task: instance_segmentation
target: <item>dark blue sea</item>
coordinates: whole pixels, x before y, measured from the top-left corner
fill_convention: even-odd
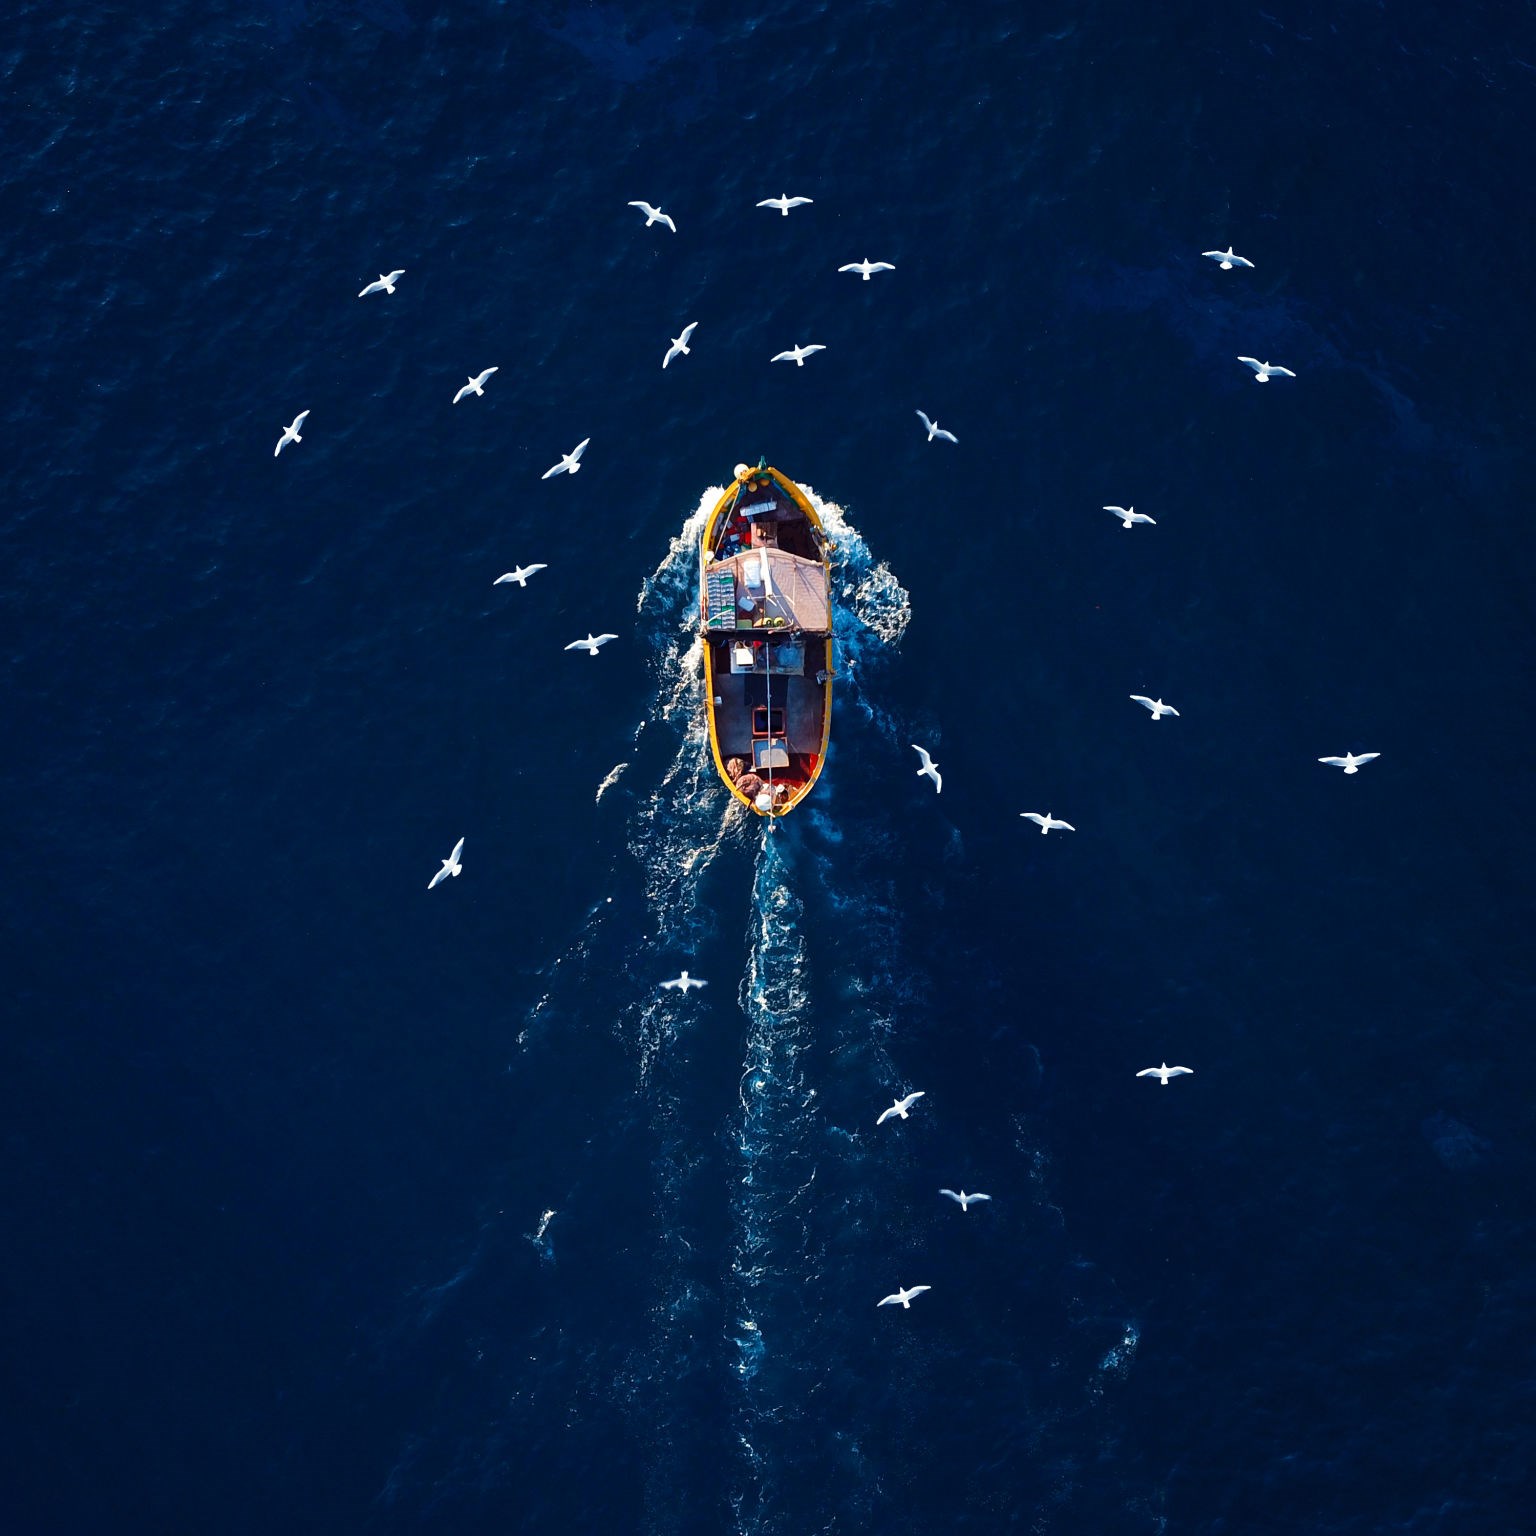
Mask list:
[[[472,1533],[1498,1536],[1536,1528],[1532,659],[1532,222],[1536,14],[1528,0],[1056,0],[952,3],[219,0],[138,5],[17,1],[0,36],[4,333],[4,1051],[0,1063],[0,1524],[33,1533]],[[834,534],[839,676],[831,758],[814,797],[774,829],[731,813],[700,734],[695,553],[702,516],[739,461],[763,457],[812,490]],[[594,661],[561,647],[590,630],[619,636]],[[683,999],[658,984],[684,966],[710,984]],[[1134,1073],[1165,1060],[1195,1069],[1165,1088]],[[660,369],[668,339],[694,320],[692,354]],[[915,776],[915,741],[939,760],[944,791]],[[1354,776],[1316,761],[1349,751],[1381,754]],[[907,1090],[925,1092],[906,1123],[874,1119]],[[426,884],[461,835],[464,878]],[[586,436],[582,474],[539,477]],[[1255,266],[1223,272],[1199,253],[1231,245]],[[449,403],[465,377],[493,365],[483,398]],[[754,203],[781,192],[815,199],[786,218]],[[1133,505],[1157,523],[1122,531],[1103,505]],[[1241,354],[1294,370],[1257,388]],[[1181,715],[1153,722],[1129,695],[1166,698]],[[993,1195],[962,1214],[941,1186]],[[919,408],[960,439],[926,442]],[[526,591],[493,579],[537,560]],[[1041,837],[1028,809],[1078,829]],[[910,1312],[876,1301],[922,1283]],[[867,284],[839,265],[893,262]],[[768,359],[815,341],[803,369]],[[300,410],[303,443],[271,451]],[[355,297],[397,267],[395,294]]]

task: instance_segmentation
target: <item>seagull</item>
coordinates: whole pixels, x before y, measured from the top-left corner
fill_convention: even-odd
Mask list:
[[[441,861],[443,868],[436,872],[429,883],[428,890],[433,889],[450,875],[456,877],[462,873],[460,858],[465,840],[462,836],[456,844],[449,857]]]
[[[770,360],[775,361],[785,360],[794,361],[798,367],[803,365],[804,358],[814,353],[827,349],[821,344],[812,344],[803,346],[798,345],[792,349],[777,354]]]
[[[665,224],[672,232],[676,232],[675,222],[670,216],[643,200],[629,201],[628,206],[640,209],[646,214],[646,227],[658,222]]]
[[[1157,1077],[1164,1087],[1168,1086],[1171,1078],[1180,1075],[1193,1075],[1193,1070],[1183,1066],[1170,1067],[1164,1062],[1160,1067],[1143,1069],[1134,1074],[1139,1077]]]
[[[1255,383],[1266,383],[1271,375],[1279,375],[1291,378],[1297,377],[1291,370],[1265,362],[1261,362],[1251,357],[1239,356],[1237,360],[1247,365],[1255,371]]]
[[[707,982],[691,977],[685,968],[678,978],[665,981],[661,984],[662,988],[680,990],[686,995],[689,988],[702,988],[706,986]]]
[[[274,450],[274,457],[278,456],[288,442],[299,443],[303,440],[298,430],[311,412],[307,409],[295,417],[291,425],[284,429],[283,433]]]
[[[893,1102],[892,1106],[883,1112],[877,1119],[877,1126],[894,1116],[898,1117],[904,1120],[908,1118],[908,1113],[915,1101],[926,1095],[923,1091],[916,1091]]]
[[[779,198],[770,198],[759,201],[755,206],[760,207],[776,208],[781,212],[782,216],[787,217],[790,209],[799,206],[812,204],[814,200],[810,198],[802,196],[789,197],[781,194]]]
[[[1142,705],[1150,711],[1152,720],[1157,721],[1165,714],[1179,717],[1179,711],[1160,700],[1155,700],[1139,695],[1131,695],[1129,699]]]
[[[1136,513],[1134,507],[1124,508],[1117,506],[1106,506],[1101,509],[1108,511],[1122,519],[1122,526],[1128,529],[1137,523],[1156,525],[1155,520],[1148,515]]]
[[[381,273],[378,280],[367,285],[359,294],[359,298],[365,297],[376,292],[391,294],[395,292],[395,283],[404,273],[404,269],[398,269],[386,275]]]
[[[872,273],[879,271],[895,271],[894,265],[887,262],[878,262],[870,263],[867,258],[860,262],[846,264],[836,269],[840,272],[857,272],[861,274],[863,281],[869,281]]]
[[[957,444],[958,440],[952,433],[942,428],[919,409],[916,413],[919,417],[927,431],[929,442],[933,441],[936,437],[945,439],[952,443]]]
[[[988,1194],[980,1193],[967,1194],[963,1190],[959,1192],[944,1188],[939,1190],[940,1194],[946,1196],[960,1205],[963,1211],[967,1211],[970,1204],[982,1201],[990,1201],[992,1197]]]
[[[540,478],[546,480],[558,474],[566,472],[574,474],[580,470],[580,458],[591,440],[588,438],[581,441],[569,454],[563,455],[558,463],[546,471]]]
[[[663,365],[664,370],[676,355],[689,355],[690,349],[686,343],[699,322],[691,322],[683,330],[679,337],[671,339],[671,345],[664,358]]]
[[[1041,835],[1047,835],[1050,831],[1058,829],[1071,830],[1076,831],[1075,827],[1063,820],[1054,818],[1049,812],[1044,815],[1037,813],[1020,813],[1022,818],[1031,820],[1041,827]]]
[[[1373,752],[1361,754],[1346,753],[1344,757],[1330,756],[1318,758],[1319,763],[1340,767],[1347,774],[1356,774],[1360,765],[1375,759],[1382,754]]]
[[[1201,253],[1204,257],[1217,261],[1223,271],[1230,270],[1234,267],[1252,268],[1254,264],[1250,261],[1240,256],[1235,255],[1230,245],[1226,251],[1208,251]]]
[[[456,405],[466,394],[473,394],[478,397],[483,396],[483,388],[490,376],[499,371],[499,367],[491,367],[482,371],[479,375],[470,377],[465,386],[461,387],[454,397],[452,403]]]
[[[545,564],[539,563],[526,566],[519,566],[514,571],[503,574],[494,580],[493,585],[505,584],[515,582],[521,587],[526,588],[527,578],[537,572],[547,568]]]
[[[921,1285],[906,1289],[899,1289],[897,1293],[888,1296],[882,1299],[877,1305],[882,1306],[895,1303],[899,1303],[904,1310],[910,1309],[910,1301],[918,1295],[931,1290],[931,1286]]]
[[[927,776],[933,781],[936,787],[936,793],[942,793],[942,779],[937,766],[926,749],[913,743],[912,748],[920,754],[921,765],[917,772],[918,776]]]
[[[617,639],[617,635],[609,634],[595,636],[589,633],[587,638],[570,643],[563,648],[568,651],[579,650],[586,650],[592,657],[596,657],[601,646],[610,641]]]

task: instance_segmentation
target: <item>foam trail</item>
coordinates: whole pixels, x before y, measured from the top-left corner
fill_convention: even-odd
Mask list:
[[[740,1387],[735,1435],[746,1462],[730,1497],[739,1531],[762,1531],[776,1494],[778,1477],[794,1463],[798,1422],[810,1407],[815,1368],[811,1339],[816,1313],[806,1282],[819,1267],[807,1218],[816,1172],[811,1139],[816,1118],[814,1090],[808,1088],[801,1062],[812,1032],[807,989],[803,907],[790,882],[795,840],[783,824],[764,837],[755,872],[750,954],[739,997],[749,1027],[739,1090],[740,1113],[733,1134],[738,1174],[731,1198],[734,1241],[727,1287],[733,1371]]]

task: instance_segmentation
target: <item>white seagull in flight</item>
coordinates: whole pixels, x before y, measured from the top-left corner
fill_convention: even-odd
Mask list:
[[[381,274],[377,281],[368,284],[359,294],[359,298],[365,297],[376,292],[391,294],[395,292],[395,282],[404,275],[404,269],[399,269],[387,274]]]
[[[957,1192],[943,1187],[938,1193],[951,1199],[961,1206],[962,1211],[968,1211],[969,1205],[978,1202],[985,1201],[989,1202],[992,1197],[984,1193],[976,1193],[968,1194],[963,1191]]]
[[[691,322],[686,326],[678,337],[671,339],[670,347],[664,357],[663,365],[664,370],[673,358],[679,355],[689,355],[690,349],[687,343],[698,322]]]
[[[860,262],[846,264],[836,269],[840,272],[857,272],[861,274],[863,281],[868,282],[872,274],[879,271],[895,271],[894,265],[887,262],[870,262],[867,258]]]
[[[1022,818],[1031,820],[1040,826],[1042,836],[1053,830],[1060,829],[1076,831],[1075,827],[1063,820],[1054,818],[1050,813],[1044,814],[1030,812],[1020,814]]]
[[[1217,261],[1222,270],[1230,270],[1234,267],[1252,268],[1254,264],[1241,256],[1237,256],[1230,246],[1226,251],[1208,251],[1201,253],[1204,257]]]
[[[786,360],[795,362],[797,366],[803,367],[804,358],[827,348],[822,344],[811,344],[802,346],[798,345],[791,349],[775,355],[771,360],[776,361]]]
[[[482,397],[485,383],[495,372],[499,371],[499,367],[491,367],[482,371],[479,375],[470,377],[465,386],[461,387],[453,398],[453,404],[457,404],[466,394],[472,394],[478,397]]]
[[[274,450],[274,458],[280,454],[284,446],[290,442],[299,443],[303,440],[299,432],[300,428],[310,412],[307,408],[295,418],[291,425],[283,429],[283,433]]]
[[[1380,753],[1372,752],[1361,754],[1346,753],[1343,757],[1335,756],[1320,757],[1318,761],[1323,764],[1340,767],[1347,774],[1356,774],[1360,765],[1380,757]]]
[[[567,651],[584,650],[595,659],[601,646],[619,637],[613,634],[605,634],[596,636],[589,633],[589,637],[569,643],[563,648]]]
[[[546,564],[536,563],[525,566],[520,566],[515,569],[496,578],[492,585],[508,584],[513,582],[526,589],[527,578],[537,572],[547,568]]]
[[[646,214],[646,227],[658,222],[665,224],[672,232],[676,232],[675,222],[670,216],[643,200],[629,201],[628,206],[640,209]]]
[[[936,438],[942,438],[957,445],[958,440],[952,433],[942,428],[934,421],[930,420],[922,410],[916,412],[927,431],[927,440],[931,442]]]
[[[662,988],[682,991],[685,995],[690,988],[704,988],[708,982],[691,977],[685,968],[678,978],[667,980],[661,983]]]
[[[1142,705],[1150,711],[1152,720],[1157,721],[1165,714],[1179,717],[1179,711],[1173,707],[1167,705],[1159,699],[1155,700],[1142,695],[1130,695],[1129,699]]]
[[[897,1293],[887,1296],[876,1305],[881,1306],[898,1303],[905,1309],[910,1309],[910,1300],[925,1292],[931,1290],[931,1286],[921,1285],[906,1289],[899,1289]]]
[[[1143,1069],[1134,1074],[1139,1077],[1157,1077],[1164,1087],[1168,1086],[1171,1078],[1180,1075],[1193,1075],[1193,1069],[1182,1066],[1169,1067],[1165,1062],[1160,1067]]]
[[[921,762],[920,768],[916,771],[919,776],[927,776],[935,783],[936,793],[942,793],[942,780],[938,767],[926,749],[916,744],[911,744],[914,751],[918,752]]]
[[[540,478],[546,480],[556,475],[567,472],[571,474],[579,473],[581,456],[590,442],[590,438],[582,440],[569,454],[562,455],[560,461],[545,472]]]
[[[904,1120],[908,1118],[909,1112],[915,1101],[926,1095],[924,1091],[916,1091],[896,1101],[877,1118],[877,1126],[894,1116]]]
[[[1134,507],[1124,508],[1117,506],[1105,506],[1101,509],[1108,511],[1122,519],[1122,526],[1127,529],[1138,523],[1156,525],[1155,519],[1147,515],[1135,512]]]
[[[441,861],[443,868],[436,872],[429,883],[428,890],[432,889],[451,875],[456,877],[463,872],[460,857],[466,840],[462,836],[454,847],[449,857]]]
[[[810,198],[802,196],[789,197],[781,194],[779,198],[770,198],[759,201],[755,206],[778,209],[783,216],[787,217],[790,209],[799,206],[812,204],[814,200]]]
[[[1255,383],[1266,383],[1271,375],[1278,375],[1290,378],[1296,378],[1295,374],[1289,369],[1258,360],[1251,357],[1239,356],[1237,360],[1245,364],[1255,371]]]

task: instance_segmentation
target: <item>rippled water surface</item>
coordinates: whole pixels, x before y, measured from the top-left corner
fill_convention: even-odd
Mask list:
[[[7,1529],[56,1531],[811,1532],[1512,1532],[1529,1524],[1532,1276],[1529,376],[1520,205],[1535,140],[1536,28],[1528,5],[686,4],[401,0],[18,7],[4,36],[5,430],[7,906],[3,1296]],[[832,754],[813,799],[772,833],[731,813],[701,732],[692,603],[698,531],[733,463],[762,455],[812,489],[835,538],[839,677]],[[1165,1090],[1132,1074],[1163,1059],[1196,1068]],[[1350,749],[1382,756],[1350,778],[1315,761]],[[619,635],[594,662],[561,646],[589,630]],[[684,965],[711,985],[682,999],[657,985]],[[1198,253],[1231,243],[1255,268],[1223,273]],[[1020,811],[1053,811],[1079,830],[1041,838]],[[461,834],[465,878],[425,888]],[[696,319],[692,354],[660,369],[668,338]],[[943,795],[915,776],[915,741],[940,761]],[[1256,389],[1239,353],[1296,370]],[[781,191],[815,198],[786,219],[753,203]],[[465,376],[496,365],[483,398],[449,404]],[[905,1123],[874,1118],[908,1089],[926,1093]],[[1129,694],[1167,698],[1182,714],[1153,724]],[[866,284],[835,269],[865,257],[896,265]],[[579,476],[539,476],[590,435]],[[1134,505],[1157,525],[1119,530],[1104,504]],[[271,455],[282,425],[307,408],[302,443]],[[827,347],[798,369],[768,359],[807,341]],[[625,206],[643,197],[675,217],[674,234]],[[993,1194],[963,1215],[940,1186]],[[492,578],[545,561],[525,591]],[[926,443],[919,408],[960,439]],[[925,1283],[910,1312],[874,1303]],[[402,267],[394,296],[354,295]]]

